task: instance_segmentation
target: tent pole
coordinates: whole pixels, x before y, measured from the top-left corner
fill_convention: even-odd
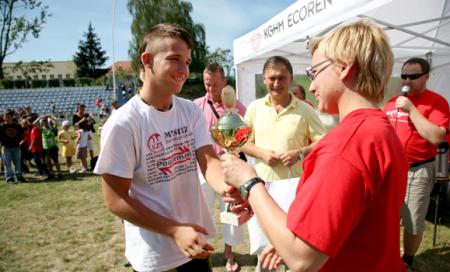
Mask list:
[[[447,16],[431,19],[420,21],[410,23],[399,25],[397,26],[402,27],[408,27],[418,25],[429,23],[437,21],[441,21],[443,20],[450,19],[450,15],[448,16]]]
[[[387,26],[392,28],[421,38],[437,43],[450,47],[450,43],[445,42],[441,40],[424,35],[421,34],[392,24],[372,17],[363,15],[359,15],[360,18],[368,18],[382,25]]]

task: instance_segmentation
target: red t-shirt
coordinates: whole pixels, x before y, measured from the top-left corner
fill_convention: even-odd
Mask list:
[[[409,163],[415,163],[427,160],[433,158],[437,152],[437,147],[427,142],[418,132],[411,121],[408,113],[396,109],[395,104],[397,97],[393,97],[384,107],[384,111],[389,118],[399,137],[406,153]],[[424,117],[434,124],[441,127],[448,128],[449,126],[449,106],[447,100],[440,95],[427,89],[420,94],[414,96],[410,95],[408,97],[414,105]]]
[[[34,143],[31,147],[31,150],[33,153],[38,152],[42,152],[43,150],[42,141],[42,137],[39,128],[38,128],[34,126],[31,131],[30,138],[30,144],[34,139]]]
[[[287,223],[288,228],[304,241],[331,258],[326,263],[320,271],[404,271],[404,265],[400,257],[400,209],[405,195],[408,167],[406,158],[402,151],[400,142],[384,113],[377,109],[362,109],[351,112],[343,119],[339,126],[328,133],[307,157],[303,164],[303,173],[296,193],[296,197],[289,209]]]
[[[31,130],[28,128],[26,128],[25,130],[24,128],[23,139],[25,139],[25,141],[23,143],[24,146],[29,147],[31,142],[30,139]]]

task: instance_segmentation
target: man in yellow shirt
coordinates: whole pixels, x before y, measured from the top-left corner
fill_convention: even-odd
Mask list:
[[[289,60],[279,56],[275,56],[267,59],[263,68],[263,81],[268,91],[266,96],[253,102],[248,106],[245,118],[252,126],[254,130],[253,139],[245,144],[240,150],[255,158],[255,168],[259,176],[267,182],[292,178],[292,190],[296,189],[295,184],[302,172],[301,161],[314,147],[322,137],[326,134],[326,130],[313,108],[302,102],[289,92],[289,87],[293,80],[293,70]],[[259,255],[268,242],[260,227],[255,216],[248,223],[250,243],[250,253]],[[259,262],[256,271],[260,271]]]
[[[312,108],[296,99],[289,91],[289,86],[293,80],[293,69],[288,59],[278,56],[273,56],[266,60],[263,70],[263,81],[268,91],[266,96],[253,102],[248,106],[245,119],[252,124],[254,131],[253,142],[248,142],[241,150],[256,159],[255,167],[258,175],[266,181],[270,181],[291,178],[300,176],[302,171],[301,159],[306,156],[327,132],[317,114]]]

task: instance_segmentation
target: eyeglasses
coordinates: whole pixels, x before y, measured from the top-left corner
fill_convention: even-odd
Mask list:
[[[417,73],[413,74],[401,74],[401,79],[406,80],[408,78],[412,80],[413,80],[417,79],[426,74],[427,73]]]
[[[312,66],[305,69],[306,74],[309,80],[312,81],[317,77],[319,73],[326,69],[326,68],[332,64],[332,61],[328,59],[326,60],[325,60]],[[329,64],[325,66],[321,69],[317,71],[315,68],[326,62],[330,62]]]

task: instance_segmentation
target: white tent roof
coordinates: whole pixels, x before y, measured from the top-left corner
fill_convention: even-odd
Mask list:
[[[310,56],[307,47],[308,37],[321,35],[340,24],[363,17],[371,18],[384,28],[390,39],[395,59],[393,75],[398,77],[402,63],[410,57],[424,57],[430,61],[432,68],[431,76],[428,82],[428,87],[442,94],[449,100],[450,96],[450,0],[327,0],[299,0],[256,29],[235,40],[233,46],[238,97],[244,104],[248,104],[255,99],[255,74],[261,74],[263,65],[266,59],[271,56],[278,55],[288,58],[293,65],[295,74],[304,74],[304,69],[310,65]]]

